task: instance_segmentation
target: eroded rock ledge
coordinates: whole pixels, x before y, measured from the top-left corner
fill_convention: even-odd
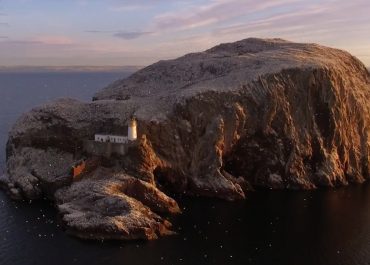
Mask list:
[[[74,183],[71,186],[59,189],[55,195],[59,211],[67,227],[67,232],[80,237],[88,239],[155,239],[159,235],[165,235],[172,234],[171,229],[171,224],[154,212],[162,214],[179,213],[180,210],[176,202],[150,184],[122,173],[109,169],[99,168],[90,176]]]
[[[82,238],[139,239],[151,239],[171,233],[171,225],[166,219],[166,215],[180,212],[177,203],[163,192],[168,191],[233,200],[244,198],[247,190],[253,187],[277,189],[312,189],[320,187],[331,187],[363,182],[369,178],[369,150],[370,76],[363,64],[346,52],[317,45],[293,43],[277,39],[247,39],[235,43],[223,44],[201,53],[190,54],[174,60],[162,61],[142,69],[126,79],[117,81],[95,95],[93,102],[81,102],[71,99],[63,99],[34,109],[20,118],[11,131],[7,146],[7,173],[0,181],[13,197],[34,199],[44,195],[54,199],[69,232]],[[101,166],[77,180],[72,180],[68,173],[72,164],[83,156],[82,146],[85,139],[92,139],[95,133],[124,131],[126,123],[133,114],[138,120],[139,141],[125,156],[117,156],[103,162]]]

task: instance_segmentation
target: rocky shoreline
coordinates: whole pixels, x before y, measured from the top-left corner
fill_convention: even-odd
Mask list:
[[[247,39],[234,43],[222,44],[203,52],[186,55],[175,60],[161,61],[138,71],[127,79],[118,80],[95,95],[92,102],[82,102],[71,99],[62,99],[34,109],[20,118],[10,132],[7,147],[7,173],[0,178],[0,185],[15,199],[36,199],[45,195],[54,200],[69,233],[84,239],[152,239],[173,233],[166,216],[180,213],[179,205],[165,191],[232,200],[244,199],[248,191],[253,188],[286,189],[311,189],[361,183],[370,178],[369,161],[370,74],[362,63],[347,52],[314,44],[293,43],[278,39]],[[76,181],[69,173],[72,164],[83,157],[83,142],[101,131],[117,132],[125,130],[125,125],[133,115],[137,118],[139,138],[125,155],[102,159],[100,166]]]

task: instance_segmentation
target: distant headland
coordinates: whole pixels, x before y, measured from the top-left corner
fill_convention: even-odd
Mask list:
[[[27,73],[54,72],[56,73],[61,72],[77,72],[75,73],[82,72],[134,72],[144,67],[142,66],[0,66],[0,73],[8,73],[12,72]]]

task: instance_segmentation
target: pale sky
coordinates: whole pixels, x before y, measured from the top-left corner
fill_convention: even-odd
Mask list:
[[[175,58],[186,53],[201,51],[223,42],[231,42],[250,37],[281,38],[298,42],[312,42],[348,50],[370,67],[370,0],[210,0],[47,0],[0,0],[0,65],[5,66],[24,65],[55,66],[78,65],[147,65],[161,59]]]

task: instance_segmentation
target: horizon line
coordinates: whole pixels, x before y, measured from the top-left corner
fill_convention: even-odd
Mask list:
[[[146,66],[140,65],[123,65],[119,66],[113,65],[61,65],[63,66],[57,65],[58,66],[52,65],[16,65],[12,66],[0,65],[0,73],[23,72],[111,72],[132,71],[136,71],[145,67]]]

